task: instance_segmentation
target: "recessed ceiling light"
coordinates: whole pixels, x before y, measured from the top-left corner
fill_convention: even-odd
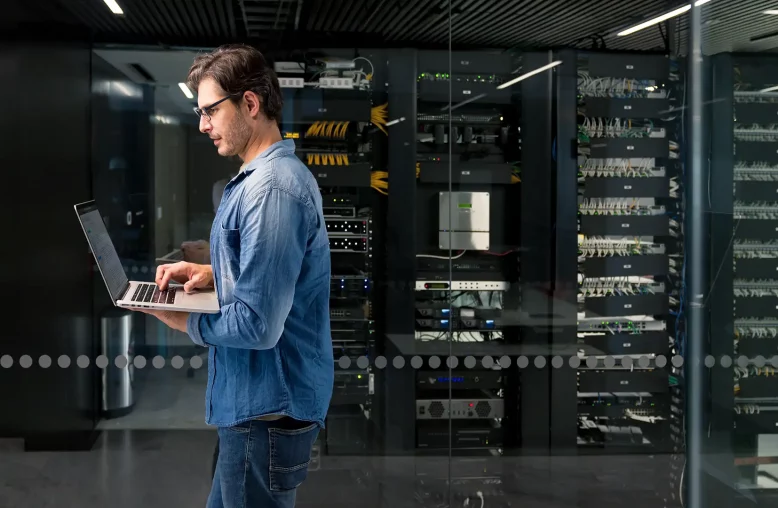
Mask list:
[[[774,9],[772,10],[767,10],[763,12],[763,14],[770,15],[778,15],[778,9]]]
[[[655,25],[667,20],[685,13],[691,9],[692,4],[688,4],[681,7],[654,18],[651,19],[622,31],[616,34],[618,36],[626,36],[648,27]],[[712,1],[710,0],[697,0],[693,5],[697,7]]]
[[[194,97],[193,93],[191,91],[185,83],[182,82],[178,84],[179,87],[187,98],[189,99],[193,99]]]
[[[108,6],[112,13],[117,14],[115,15],[120,15],[124,14],[123,11],[115,0],[103,0],[106,5]]]

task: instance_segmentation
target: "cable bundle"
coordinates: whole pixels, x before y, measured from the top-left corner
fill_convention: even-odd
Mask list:
[[[388,116],[388,103],[382,104],[384,105],[376,106],[371,108],[371,122],[387,135],[389,134],[385,128]]]
[[[388,172],[384,171],[371,171],[371,187],[380,193],[388,196],[388,182],[383,179],[388,178]]]
[[[323,153],[308,153],[306,163],[308,165],[336,165],[340,166],[343,165],[348,166],[349,164],[348,156],[345,154]]]
[[[306,132],[305,137],[322,137],[340,139],[345,139],[346,131],[350,122],[316,122],[311,125]]]

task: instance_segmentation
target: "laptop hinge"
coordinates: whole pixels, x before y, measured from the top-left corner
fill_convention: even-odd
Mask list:
[[[127,295],[128,295],[131,285],[129,281],[126,284],[126,286],[121,293],[122,296],[118,299],[120,300],[124,300]]]

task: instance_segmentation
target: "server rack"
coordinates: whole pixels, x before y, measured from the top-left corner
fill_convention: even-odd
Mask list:
[[[556,282],[564,287],[578,286],[577,364],[578,418],[578,453],[652,453],[658,451],[677,451],[682,435],[682,401],[679,387],[683,376],[669,361],[677,352],[683,332],[682,303],[683,251],[681,241],[682,207],[681,122],[671,111],[681,103],[681,87],[679,65],[665,55],[582,52],[561,52],[558,137],[560,183],[556,194],[559,204],[578,198],[578,228],[577,281],[569,281],[569,264],[575,264],[569,251],[556,251],[566,260]],[[564,169],[577,172],[578,189],[574,198]],[[574,227],[564,222],[559,233],[570,235]],[[577,133],[569,129],[574,114],[577,118]],[[573,78],[577,83],[576,101],[571,98]],[[572,142],[575,151],[567,151],[567,144]],[[559,217],[572,220],[571,212]]]
[[[774,126],[778,110],[778,94],[764,90],[778,83],[775,58],[751,55],[722,54],[714,56],[712,65],[713,103],[713,121],[717,128],[711,129],[711,261],[710,351],[716,363],[710,370],[711,393],[707,452],[718,457],[716,466],[729,481],[728,489],[721,488],[715,479],[705,478],[712,491],[709,501],[711,506],[773,506],[778,498],[775,479],[778,467],[778,384],[774,380],[777,366],[778,306],[778,255],[774,244],[778,221],[778,133]]]
[[[334,387],[325,429],[321,437],[321,451],[325,454],[364,454],[375,445],[374,415],[376,388],[375,368],[372,361],[377,350],[376,336],[381,327],[383,272],[383,220],[385,204],[386,133],[385,128],[386,95],[376,83],[376,76],[384,73],[382,62],[375,57],[354,59],[330,55],[298,63],[300,70],[291,64],[292,73],[279,78],[290,107],[285,113],[283,137],[295,140],[297,154],[316,178],[322,197],[325,223],[329,238],[331,259],[330,302],[330,317],[335,365]]]
[[[447,52],[421,52],[402,50],[391,53],[389,81],[390,118],[416,119],[395,124],[390,139],[387,237],[391,238],[389,264],[387,356],[402,355],[406,367],[385,369],[381,374],[394,389],[388,392],[385,419],[387,453],[423,455],[434,461],[435,454],[445,458],[451,445],[455,456],[469,456],[467,463],[480,471],[481,480],[465,479],[465,470],[455,472],[455,497],[461,500],[479,490],[491,497],[501,492],[502,466],[499,456],[540,448],[539,453],[548,454],[549,375],[546,369],[517,369],[516,360],[526,352],[522,344],[523,333],[530,333],[532,344],[549,345],[546,332],[551,302],[545,293],[551,273],[549,260],[552,236],[551,117],[550,78],[543,77],[497,91],[521,65],[533,66],[532,56],[521,55],[522,63],[507,54],[454,52],[449,68]],[[529,327],[516,316],[525,315],[519,266],[532,275],[530,286],[538,313]],[[487,227],[464,228],[450,213],[460,208],[488,213]],[[416,470],[427,487],[438,481],[445,491],[448,468]],[[537,109],[534,123],[525,121],[520,111],[529,103]],[[523,232],[521,216],[531,209],[533,231]],[[520,146],[538,147],[546,143],[550,150],[523,153]],[[422,360],[422,369],[408,368],[408,362]],[[535,184],[529,189],[520,183],[525,177]],[[520,390],[531,377],[532,391]],[[534,56],[547,63],[550,52]],[[524,136],[525,125],[536,127]],[[463,363],[470,356],[474,366]],[[407,146],[417,146],[415,155]],[[449,104],[449,86],[453,94]]]

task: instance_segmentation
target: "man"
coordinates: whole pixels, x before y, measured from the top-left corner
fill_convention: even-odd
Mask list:
[[[239,174],[227,184],[210,235],[211,266],[183,262],[159,267],[155,278],[161,290],[172,280],[185,283],[185,291],[215,286],[221,307],[219,314],[150,312],[171,327],[188,333],[195,343],[209,348],[209,373],[206,394],[206,422],[218,427],[220,446],[208,507],[294,507],[296,488],[305,480],[313,444],[324,422],[332,391],[334,369],[329,320],[330,253],[320,194],[313,176],[294,154],[294,142],[281,139],[278,122],[283,100],[276,76],[259,51],[247,46],[226,46],[196,58],[187,76],[190,89],[197,90],[201,131],[210,137],[221,156],[238,155],[244,163]]]

